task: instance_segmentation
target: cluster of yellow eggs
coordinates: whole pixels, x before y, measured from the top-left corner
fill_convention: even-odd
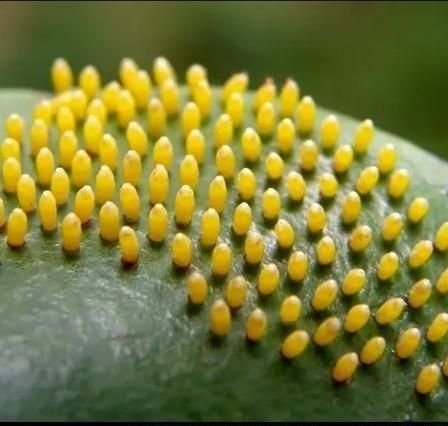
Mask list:
[[[24,119],[12,113],[5,123],[6,137],[1,146],[3,190],[16,196],[18,205],[6,219],[4,202],[0,197],[0,226],[6,225],[6,241],[12,249],[25,244],[28,227],[27,215],[38,210],[43,230],[53,232],[60,228],[62,247],[66,253],[78,252],[81,247],[82,226],[92,221],[98,205],[99,237],[110,242],[118,241],[122,260],[126,264],[137,264],[140,252],[140,243],[132,224],[137,222],[142,214],[140,181],[146,178],[150,204],[147,216],[147,237],[154,243],[163,243],[169,234],[170,222],[181,229],[192,222],[196,206],[196,195],[208,144],[200,128],[210,116],[215,104],[215,92],[208,82],[206,68],[194,64],[185,72],[190,100],[183,106],[175,72],[167,59],[159,57],[153,63],[152,78],[131,59],[122,59],[118,79],[103,86],[98,71],[92,66],[85,67],[79,75],[78,86],[74,86],[73,72],[65,60],[57,58],[52,67],[51,74],[55,95],[38,103],[34,110],[29,136],[29,151],[34,159],[36,180],[22,170],[21,153],[26,138]],[[208,183],[207,208],[201,215],[197,245],[211,249],[211,271],[214,276],[226,277],[232,271],[233,251],[229,243],[220,240],[222,215],[228,203],[228,187],[235,184],[239,199],[231,221],[232,233],[244,239],[244,261],[250,265],[260,265],[256,286],[259,297],[269,297],[280,287],[282,273],[277,265],[265,258],[265,242],[254,221],[252,207],[257,194],[257,177],[250,165],[259,162],[264,148],[263,138],[274,136],[276,149],[264,156],[264,172],[268,182],[283,183],[289,202],[302,203],[307,194],[307,183],[303,176],[316,170],[323,151],[331,158],[332,171],[318,175],[319,196],[324,200],[334,199],[339,191],[340,179],[356,159],[367,153],[374,137],[374,127],[371,119],[360,122],[353,136],[353,144],[338,145],[342,125],[335,115],[329,115],[320,123],[318,144],[309,138],[298,144],[297,133],[307,136],[316,126],[316,105],[310,96],[301,97],[297,83],[289,78],[278,93],[274,82],[268,78],[251,98],[245,95],[249,81],[246,73],[238,73],[231,76],[220,89],[221,114],[213,125],[216,176]],[[311,336],[303,329],[294,330],[282,342],[280,352],[287,360],[299,357],[311,341],[318,346],[330,345],[341,332],[356,333],[366,325],[371,317],[381,326],[397,321],[404,309],[420,309],[428,300],[433,289],[429,279],[421,279],[411,287],[406,297],[390,297],[374,313],[366,303],[356,304],[349,309],[343,321],[333,315],[321,322]],[[367,224],[356,224],[362,210],[362,199],[372,193],[381,176],[387,177],[387,197],[400,200],[411,185],[407,169],[396,168],[397,154],[392,144],[387,144],[377,151],[375,164],[364,168],[340,203],[340,222],[353,227],[347,242],[352,253],[362,255],[372,240],[372,230]],[[282,198],[275,184],[264,190],[259,198],[263,219],[272,223],[276,244],[289,255],[285,274],[292,282],[302,282],[308,274],[308,254],[294,248],[297,238],[293,224],[282,216]],[[195,241],[179,230],[169,242],[174,266],[189,271],[186,280],[186,290],[190,304],[203,304],[210,290],[205,275],[192,267]],[[242,275],[230,277],[226,284],[224,297],[213,301],[210,312],[210,329],[214,335],[225,336],[232,327],[232,312],[244,304],[251,287]],[[338,257],[338,246],[330,235],[321,235],[327,226],[327,213],[323,205],[314,201],[307,207],[303,218],[309,233],[318,237],[314,249],[316,263],[330,268]],[[367,282],[364,269],[354,268],[348,272],[340,286],[333,278],[322,282],[315,288],[311,303],[312,311],[325,311],[334,303],[339,293],[349,297],[359,293]],[[370,365],[380,359],[386,348],[386,339],[378,335],[367,341],[360,353],[348,352],[339,358],[331,372],[335,381],[347,381],[352,377],[359,363]],[[381,238],[386,242],[394,242],[403,231],[406,219],[412,224],[421,223],[430,208],[426,198],[416,197],[407,207],[406,217],[395,211],[385,217],[381,226]],[[412,247],[406,261],[410,269],[419,268],[429,260],[434,250],[448,251],[448,225],[446,221],[430,240],[422,240]],[[420,345],[422,334],[418,328],[412,327],[401,331],[395,346],[395,353],[401,359],[410,358]],[[254,342],[261,340],[267,329],[268,315],[257,306],[246,318],[246,338]],[[294,325],[302,314],[302,300],[291,294],[282,301],[279,311],[280,321],[286,325]],[[400,257],[391,250],[378,259],[376,273],[379,281],[389,281],[400,268]],[[435,363],[422,368],[415,387],[419,393],[429,393],[439,381],[440,367]],[[429,342],[440,341],[448,333],[448,313],[441,312],[427,326],[424,335]],[[246,167],[237,170],[237,157],[232,147],[236,131],[241,127],[248,107],[255,116],[255,126],[241,130],[240,148]],[[124,132],[129,150],[122,157],[115,137],[105,132],[105,125],[112,116]],[[183,143],[175,145],[165,134],[168,120],[178,115]],[[58,207],[68,203],[71,188],[77,190],[71,212],[58,224]],[[297,169],[285,174],[285,159],[296,147],[298,155]],[[448,293],[448,267],[438,279],[435,288],[441,294]],[[172,184],[177,186],[172,220],[166,206]],[[52,125],[58,132],[57,150],[52,151],[50,142]],[[148,176],[143,176],[143,163],[150,156],[153,167]],[[121,169],[122,182],[118,192],[116,186],[116,169]],[[175,165],[176,149],[185,150],[185,156]],[[142,112],[147,116],[147,126],[138,123],[137,117]],[[100,167],[94,177],[93,157],[98,157]],[[172,167],[178,167],[178,182],[171,179]],[[448,360],[441,369],[448,376]],[[119,207],[114,202],[116,191],[119,196]],[[38,201],[36,183],[42,190]],[[82,129],[82,138],[78,137],[77,129]]]

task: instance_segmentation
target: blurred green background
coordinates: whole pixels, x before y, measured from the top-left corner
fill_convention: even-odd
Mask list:
[[[65,56],[77,71],[86,64],[92,63],[98,67],[105,80],[115,78],[118,62],[124,56],[131,56],[147,69],[155,55],[163,55],[170,59],[181,76],[190,63],[199,62],[206,66],[212,83],[222,83],[231,72],[246,70],[250,73],[252,87],[257,87],[266,76],[273,76],[279,85],[289,75],[298,81],[303,93],[311,94],[319,104],[360,118],[371,117],[378,126],[407,138],[448,159],[447,121],[448,117],[448,3],[430,2],[300,2],[150,2],[6,2],[0,4],[0,87],[22,86],[49,89],[49,67],[56,56]]]

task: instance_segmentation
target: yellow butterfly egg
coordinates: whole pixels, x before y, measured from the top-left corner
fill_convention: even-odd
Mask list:
[[[137,263],[139,257],[140,251],[140,245],[136,233],[133,229],[128,226],[124,226],[120,229],[119,236],[119,242],[121,257],[122,262],[126,264],[133,264]]]
[[[165,239],[167,235],[168,231],[169,222],[168,215],[167,211],[163,204],[157,203],[150,209],[147,220],[148,238],[154,242],[159,243]]]
[[[232,227],[233,231],[237,236],[241,236],[246,234],[249,230],[251,226],[252,222],[252,210],[250,206],[245,202],[241,203],[235,208],[233,218]]]
[[[51,178],[55,168],[54,154],[47,148],[45,147],[41,149],[36,157],[36,163],[35,161],[36,167],[37,177],[38,183],[42,186],[49,186],[51,182]]]
[[[201,113],[197,105],[193,102],[188,102],[184,108],[181,115],[181,125],[184,138],[187,137],[192,130],[196,129],[200,129],[201,125]]]
[[[136,107],[140,110],[144,109],[146,106],[152,90],[152,85],[150,77],[148,73],[144,70],[138,70],[131,80],[127,86],[135,101]]]
[[[333,303],[337,296],[338,288],[336,281],[331,279],[321,283],[316,289],[313,296],[311,303],[312,307],[317,311],[321,311],[327,309]]]
[[[52,192],[48,191],[44,191],[40,197],[38,205],[39,213],[42,229],[48,232],[56,231],[57,225],[57,209],[56,200]]]
[[[200,165],[204,162],[205,150],[206,146],[204,137],[201,131],[197,129],[193,129],[187,136],[186,145],[186,151],[188,155],[193,155],[199,165]]]
[[[149,197],[150,202],[154,204],[159,203],[165,203],[167,199],[169,192],[170,185],[170,181],[168,173],[165,167],[161,164],[157,164],[150,173],[148,181]]]
[[[399,267],[399,258],[395,252],[388,252],[381,257],[378,264],[377,269],[377,278],[383,281],[390,280],[394,276],[397,271]]]
[[[429,209],[429,204],[426,198],[422,197],[416,197],[410,204],[407,211],[407,216],[410,222],[414,224],[419,224],[427,214]]]
[[[313,171],[316,167],[319,161],[319,151],[317,146],[314,141],[309,139],[299,145],[299,165],[304,172],[309,172]]]
[[[308,345],[310,339],[308,333],[304,330],[296,330],[287,336],[284,340],[281,346],[280,350],[282,355],[287,359],[291,360],[299,356],[304,352]]]
[[[397,356],[401,359],[407,359],[413,355],[418,348],[420,344],[421,340],[421,334],[418,328],[412,327],[401,332],[398,338],[395,348],[395,352]]]
[[[3,161],[2,169],[2,173],[3,187],[4,191],[11,194],[17,192],[17,188],[18,182],[22,174],[21,164],[14,158],[10,157]]]
[[[298,129],[300,133],[305,134],[310,133],[313,129],[315,124],[316,116],[316,106],[313,98],[309,96],[304,96],[301,100],[298,105],[296,118],[297,116]]]
[[[247,201],[251,200],[254,196],[256,191],[256,184],[257,186],[256,178],[253,172],[248,168],[243,168],[237,175],[236,183],[239,195],[241,199]]]
[[[79,76],[79,86],[84,92],[88,98],[94,97],[101,87],[101,81],[100,76],[96,68],[91,65],[87,65],[81,72]]]
[[[385,339],[381,336],[375,336],[367,341],[363,347],[360,354],[360,359],[363,364],[369,365],[373,364],[379,360],[383,355],[386,347],[386,343]]]
[[[159,99],[153,96],[149,101],[147,109],[147,118],[149,134],[154,138],[160,138],[164,134],[166,127],[166,123],[167,119],[166,116],[166,112],[163,105]],[[189,130],[186,129],[185,131],[189,133]]]
[[[131,223],[135,223],[139,220],[140,212],[140,206],[141,204],[139,195],[136,189],[132,184],[128,183],[124,183],[121,187],[119,192],[120,206],[124,217],[127,222]]]
[[[412,308],[417,309],[423,306],[428,300],[431,295],[432,288],[431,283],[428,279],[421,279],[414,284],[411,289],[409,293],[408,299],[408,303]]]
[[[218,213],[222,213],[226,206],[228,193],[226,183],[223,176],[218,175],[210,182],[208,190],[208,203],[209,207],[215,209]]]
[[[200,241],[203,246],[207,247],[214,246],[217,240],[220,233],[220,220],[219,215],[214,208],[208,208],[203,214],[201,220]]]
[[[158,139],[153,148],[152,157],[153,155],[153,164],[156,165],[160,164],[164,166],[168,170],[170,169],[173,161],[174,151],[170,140],[167,136],[163,136]]]
[[[193,272],[188,276],[186,284],[187,290],[188,299],[191,303],[196,304],[200,304],[204,303],[207,297],[208,293],[208,286],[207,282],[205,278],[201,273],[197,272]]]
[[[441,252],[444,252],[448,250],[448,222],[444,222],[439,228],[436,234],[434,242],[434,245],[437,250]]]
[[[422,240],[415,244],[410,253],[408,261],[410,267],[414,269],[423,266],[430,258],[433,252],[433,243],[428,240]]]
[[[292,295],[283,299],[280,309],[280,318],[283,324],[289,325],[297,321],[299,318],[301,311],[302,304],[300,299],[296,295]]]
[[[21,157],[21,151],[19,143],[14,139],[10,138],[6,138],[1,145],[1,153],[2,161],[4,161],[8,158],[14,158],[18,161],[20,161]]]
[[[262,207],[263,217],[268,220],[272,220],[276,219],[279,215],[281,210],[281,199],[278,191],[273,188],[269,188],[263,193],[262,200]]]
[[[344,278],[343,282],[341,286],[341,290],[345,295],[349,296],[353,295],[357,293],[364,287],[366,280],[366,274],[364,270],[360,268],[354,268],[348,272]]]
[[[354,157],[352,146],[345,144],[337,148],[333,156],[332,160],[332,164],[333,170],[337,173],[341,174],[347,172],[351,166],[353,161],[353,155]]]
[[[103,240],[111,242],[118,240],[119,236],[120,226],[120,221],[119,210],[117,206],[111,201],[106,201],[100,209],[99,214],[99,218],[100,236]]]
[[[434,343],[442,339],[447,334],[448,330],[448,314],[444,312],[436,315],[431,323],[428,328],[426,333],[426,337],[429,342]]]
[[[398,212],[391,213],[384,219],[382,229],[382,236],[384,240],[389,242],[393,241],[398,237],[402,230],[404,225],[402,217]]]
[[[304,280],[307,275],[308,271],[308,258],[306,254],[301,251],[294,251],[290,256],[288,260],[287,270],[289,279],[293,281],[298,282]]]
[[[241,125],[244,119],[244,115],[245,103],[243,95],[241,93],[235,92],[227,99],[225,109],[226,114],[231,118],[234,127],[237,128]]]
[[[358,355],[354,352],[350,352],[343,355],[338,359],[332,371],[332,375],[333,379],[337,382],[344,382],[350,380],[355,372],[359,364],[359,359]]]
[[[241,141],[242,153],[245,160],[249,162],[255,162],[259,159],[261,152],[261,142],[260,138],[258,134],[254,129],[249,127],[244,130],[241,137]]]
[[[232,321],[229,308],[225,301],[221,299],[217,299],[213,304],[210,311],[210,328],[213,334],[220,337],[227,335],[231,327]]]
[[[283,174],[284,168],[284,163],[281,157],[275,152],[272,152],[267,155],[265,162],[265,168],[267,177],[272,180],[277,180],[281,178]]]
[[[139,156],[143,157],[147,154],[148,148],[148,139],[146,134],[143,128],[139,123],[135,121],[131,121],[128,125],[126,131],[126,138],[128,142],[130,149],[136,151],[139,155]]]
[[[390,177],[388,184],[388,191],[389,195],[393,198],[398,198],[402,197],[408,188],[410,184],[410,179],[409,172],[405,169],[401,168],[396,170]]]
[[[331,149],[336,145],[340,135],[341,130],[341,126],[339,121],[335,115],[331,114],[322,121],[320,129],[320,135],[321,145],[323,149]]]
[[[379,177],[379,172],[377,166],[369,166],[362,170],[357,180],[356,185],[356,190],[359,194],[364,196],[369,194],[377,184]]]
[[[229,145],[222,145],[218,150],[215,157],[216,167],[218,174],[222,175],[225,179],[229,179],[233,177],[235,172],[236,162],[235,155],[232,149]]]
[[[109,114],[115,114],[117,110],[119,99],[120,93],[122,88],[118,82],[112,81],[105,86],[102,91],[101,98]]]
[[[71,88],[73,84],[73,74],[70,66],[66,60],[62,58],[57,58],[53,63],[51,70],[51,75],[54,93],[60,93],[65,91]]]
[[[274,231],[276,238],[277,243],[280,248],[287,249],[291,247],[294,243],[295,236],[295,232],[291,224],[287,220],[283,219],[279,219],[274,227]]]
[[[267,317],[264,311],[259,308],[255,308],[249,315],[247,319],[245,329],[246,327],[246,336],[249,341],[256,342],[260,340],[266,332],[267,324]]]
[[[354,229],[350,235],[349,240],[349,245],[350,249],[356,253],[359,253],[365,250],[371,242],[372,234],[371,228],[367,225],[359,225]]]
[[[211,263],[212,273],[218,276],[224,276],[228,274],[231,268],[232,260],[233,258],[231,249],[227,243],[222,242],[216,245],[213,250],[212,255]]]
[[[436,283],[436,287],[437,291],[441,294],[446,294],[448,291],[448,266],[440,275]]]
[[[28,229],[28,220],[26,215],[24,211],[20,208],[14,208],[10,214],[7,221],[7,234],[6,241],[8,245],[12,248],[19,248],[25,244],[26,236]]]
[[[78,150],[78,140],[76,135],[73,131],[70,130],[63,132],[59,139],[59,164],[65,169],[71,169],[72,161],[75,155]]]
[[[62,222],[61,231],[62,243],[62,247],[65,252],[71,253],[76,252],[80,250],[81,236],[81,221],[75,213],[72,212],[67,214],[64,218]]]
[[[76,194],[74,204],[74,212],[80,220],[82,225],[89,223],[92,220],[94,211],[95,203],[95,197],[94,193],[92,189],[89,185],[84,185]]]
[[[257,132],[262,136],[266,136],[270,135],[273,131],[275,126],[276,120],[277,119],[276,112],[274,105],[270,102],[264,102],[258,110],[256,118]]]
[[[285,118],[280,121],[278,125],[277,124],[276,139],[277,147],[280,153],[285,154],[290,153],[294,145],[296,134],[296,130],[295,126],[293,122],[290,118]]]
[[[387,144],[381,148],[378,152],[377,157],[377,166],[381,174],[386,174],[393,170],[397,159],[397,155],[393,144]]]
[[[197,84],[193,92],[193,99],[198,107],[200,112],[203,119],[207,119],[210,115],[213,108],[213,92],[208,81],[204,79]]]
[[[302,201],[306,194],[307,190],[307,186],[303,177],[300,173],[294,171],[290,171],[286,178],[286,183],[285,183],[288,196],[292,201],[297,202]]]
[[[231,279],[227,284],[225,291],[225,295],[226,301],[230,308],[235,309],[239,308],[245,303],[247,295],[248,287],[247,281],[245,280],[243,276],[238,276]]]
[[[333,174],[329,173],[323,173],[319,178],[319,188],[321,196],[325,198],[333,198],[337,194],[339,185],[337,180]]]
[[[370,307],[366,304],[358,304],[350,308],[346,315],[344,323],[344,330],[350,333],[354,333],[358,331],[364,327],[367,323],[370,317]]]
[[[257,289],[261,295],[266,296],[271,294],[276,291],[280,283],[280,275],[279,271],[277,267],[274,263],[270,263],[263,266],[259,274],[258,278]]]
[[[192,219],[195,207],[195,196],[193,191],[189,185],[183,185],[176,194],[174,203],[175,219],[177,224],[184,226],[188,225]]]
[[[316,247],[316,254],[317,260],[320,265],[329,265],[333,263],[336,257],[336,246],[332,238],[328,236],[324,236],[318,243]]]
[[[366,119],[358,125],[355,131],[353,146],[354,150],[357,154],[365,154],[369,148],[373,140],[375,130],[372,120]]]
[[[192,243],[189,237],[182,233],[177,233],[173,238],[171,247],[172,255],[172,260],[175,266],[182,268],[187,268],[191,264],[192,260],[192,256],[193,252]]]
[[[279,97],[280,105],[280,115],[283,117],[293,117],[295,111],[300,97],[300,91],[299,87],[296,82],[292,78],[288,78],[285,82],[281,89]]]
[[[381,305],[378,309],[375,314],[375,319],[379,325],[385,325],[389,324],[398,319],[407,303],[402,298],[398,297],[391,297]]]
[[[307,226],[309,231],[314,234],[321,232],[326,225],[327,219],[325,211],[321,205],[317,203],[312,203],[308,209],[306,213]]]
[[[418,376],[415,389],[420,394],[426,395],[433,391],[438,385],[440,380],[441,373],[440,368],[437,364],[433,363],[425,366],[421,370]]]
[[[78,150],[73,157],[71,165],[71,180],[73,185],[77,188],[87,185],[90,181],[92,172],[92,164],[91,159],[87,152],[83,150]]]
[[[360,215],[362,207],[361,199],[357,192],[351,191],[342,199],[341,218],[343,223],[347,225],[351,224],[357,221]]]
[[[341,321],[335,316],[331,316],[323,321],[317,328],[313,335],[313,340],[316,345],[321,346],[327,346],[335,340],[339,334],[342,327]]]
[[[112,201],[114,197],[115,191],[115,179],[113,174],[109,167],[105,165],[102,165],[99,170],[96,176],[95,187],[95,196],[97,204],[102,205],[107,201]]]
[[[214,128],[214,142],[215,148],[219,149],[221,146],[229,144],[232,142],[234,131],[233,127],[233,123],[229,115],[225,114],[221,114],[218,118],[215,123]]]
[[[5,130],[6,136],[15,140],[21,144],[24,132],[24,126],[25,124],[23,119],[20,115],[13,113],[8,116],[5,123]]]
[[[166,79],[160,87],[160,98],[168,116],[174,115],[178,113],[180,102],[180,96],[179,89],[176,83],[173,79]]]

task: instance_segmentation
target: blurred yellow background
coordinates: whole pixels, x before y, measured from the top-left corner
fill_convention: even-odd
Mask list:
[[[430,2],[222,2],[0,2],[0,86],[49,89],[49,69],[54,57],[65,56],[77,71],[90,62],[97,66],[105,80],[115,78],[119,61],[124,56],[131,56],[141,65],[148,69],[154,56],[164,55],[171,61],[181,77],[189,64],[199,62],[208,67],[211,83],[221,84],[233,71],[247,70],[250,74],[252,88],[257,87],[266,76],[272,76],[280,85],[288,75],[297,80],[303,93],[311,94],[319,104],[360,118],[371,117],[378,126],[407,138],[448,159],[448,139],[446,130],[448,115],[448,3]]]

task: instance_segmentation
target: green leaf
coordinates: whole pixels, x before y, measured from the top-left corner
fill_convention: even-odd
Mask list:
[[[334,278],[340,283],[347,271],[355,265],[366,269],[368,283],[359,296],[348,298],[340,295],[330,311],[342,320],[350,306],[361,301],[369,304],[373,312],[389,296],[406,296],[412,283],[424,276],[434,283],[447,264],[447,256],[436,252],[428,264],[416,272],[409,272],[406,261],[411,247],[420,239],[432,239],[438,227],[447,217],[448,164],[404,140],[378,130],[370,155],[356,161],[343,181],[337,199],[325,206],[329,214],[328,232],[337,242],[338,259],[333,267],[319,268],[314,261],[314,240],[307,235],[303,213],[311,202],[318,199],[317,175],[331,169],[329,157],[324,155],[316,173],[307,177],[308,195],[303,204],[287,204],[283,184],[278,186],[284,201],[282,215],[292,223],[298,234],[296,247],[309,253],[311,260],[309,277],[301,284],[292,284],[284,276],[288,255],[277,251],[271,225],[262,221],[259,198],[266,185],[262,161],[254,167],[258,183],[257,197],[253,205],[256,226],[265,235],[267,249],[264,260],[274,259],[282,274],[282,288],[267,300],[259,300],[256,289],[257,270],[245,267],[242,254],[242,241],[233,237],[230,226],[233,209],[238,202],[235,184],[230,184],[228,205],[222,216],[222,239],[232,244],[234,259],[232,274],[243,273],[250,282],[250,295],[244,307],[234,314],[232,330],[221,342],[210,338],[208,317],[211,303],[223,293],[225,281],[210,280],[210,294],[205,305],[197,309],[188,306],[185,293],[185,273],[173,270],[169,244],[177,228],[171,222],[168,240],[162,246],[153,246],[146,240],[146,218],[148,211],[147,178],[152,158],[144,159],[144,175],[140,189],[142,212],[137,229],[142,248],[138,267],[126,270],[121,267],[118,246],[100,242],[96,220],[83,233],[81,254],[75,259],[63,256],[58,233],[46,236],[41,232],[37,213],[31,216],[26,245],[22,250],[11,250],[3,242],[0,247],[0,413],[3,420],[145,420],[149,419],[234,420],[444,420],[448,417],[447,388],[443,378],[440,387],[429,397],[418,397],[413,390],[419,369],[428,363],[442,361],[448,353],[446,343],[430,345],[424,341],[411,361],[401,362],[392,353],[399,330],[416,323],[423,332],[436,313],[446,310],[447,299],[434,291],[429,302],[420,310],[407,309],[403,318],[388,327],[378,327],[372,318],[364,329],[353,336],[344,333],[329,347],[322,349],[311,344],[303,355],[292,362],[285,362],[277,353],[282,340],[290,330],[281,326],[278,315],[281,299],[288,294],[298,294],[302,300],[304,313],[297,326],[311,333],[326,315],[316,315],[308,305],[314,289],[323,278]],[[374,152],[384,143],[394,143],[399,154],[399,163],[411,172],[412,184],[403,201],[391,203],[387,196],[383,178],[371,197],[363,201],[363,212],[358,222],[369,224],[374,231],[373,242],[365,254],[356,258],[349,254],[346,242],[350,229],[340,225],[339,204],[342,194],[348,191],[362,168],[375,162]],[[430,213],[420,226],[408,226],[393,248],[400,255],[400,271],[391,283],[379,283],[375,277],[376,260],[391,247],[382,243],[378,232],[384,216],[393,210],[405,213],[410,200],[417,195],[425,196],[430,202]],[[211,252],[201,249],[197,241],[201,212],[206,208],[208,183],[214,175],[213,123],[221,111],[215,104],[213,117],[202,127],[208,143],[206,162],[201,171],[201,181],[193,223],[183,231],[192,237],[194,244],[194,267],[209,276]],[[359,351],[367,340],[376,335],[383,335],[387,342],[386,355],[371,367],[360,366],[351,383],[336,386],[331,379],[331,369],[338,357],[348,351]],[[0,94],[0,123],[12,112],[19,112],[30,124],[33,105],[46,93],[19,90],[2,90]],[[244,319],[258,303],[268,314],[268,333],[258,345],[248,345],[244,337]],[[167,207],[172,218],[173,197],[179,186],[177,164],[185,153],[177,118],[170,121],[167,134],[173,143],[177,160],[171,175],[171,196]],[[343,128],[340,143],[351,143],[357,121],[338,114]],[[118,137],[121,154],[127,150],[124,134],[111,121],[107,130]],[[23,169],[35,174],[26,142],[23,147]],[[296,151],[286,161],[286,171],[298,168]],[[238,132],[232,145],[242,168]],[[4,198],[8,213],[17,204],[15,196]],[[60,219],[69,212],[73,199],[72,193],[70,204],[59,211]],[[51,147],[57,151],[57,132],[53,128]],[[254,125],[252,115],[248,112],[244,126]],[[330,112],[321,108],[318,112],[318,122]],[[274,149],[267,140],[263,153]]]

